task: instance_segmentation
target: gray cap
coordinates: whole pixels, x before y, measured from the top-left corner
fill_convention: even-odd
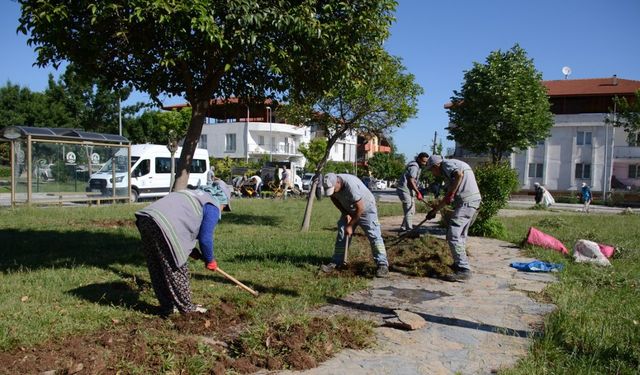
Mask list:
[[[329,173],[324,177],[323,184],[324,189],[326,197],[327,196],[329,196],[333,195],[335,189],[335,185],[337,181],[337,175],[334,173]]]
[[[433,155],[428,158],[426,166],[427,169],[432,168],[432,167],[441,163],[443,159],[443,157],[439,155]]]

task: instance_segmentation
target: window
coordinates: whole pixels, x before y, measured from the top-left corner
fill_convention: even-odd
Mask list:
[[[206,160],[202,159],[193,159],[191,163],[190,172],[191,173],[204,173],[206,170]]]
[[[262,135],[260,135],[258,139],[258,145],[264,146],[262,145],[264,145],[264,136]]]
[[[541,163],[529,163],[529,166],[528,177],[542,178],[543,176],[543,164]]]
[[[628,136],[629,146],[635,147],[639,147],[640,145],[640,131],[639,133],[631,134]]]
[[[578,163],[576,164],[575,173],[575,178],[578,179],[590,179],[591,177],[590,168],[591,170],[591,164]]]
[[[628,178],[640,178],[640,165],[629,165],[628,168]]]
[[[539,140],[537,143],[537,146],[544,146],[545,144],[545,139],[541,139],[543,140]]]
[[[140,163],[132,173],[133,178],[134,177],[138,177],[146,175],[150,173],[150,161],[149,159],[145,159],[140,162]]]
[[[225,152],[235,152],[236,150],[236,134],[226,134],[225,137]]]
[[[588,132],[578,131],[577,133],[576,144],[579,145],[591,145],[592,143],[592,132]]]
[[[199,137],[198,147],[200,148],[207,149],[207,136],[208,135],[204,134]]]
[[[155,159],[155,169],[156,173],[171,173],[171,159],[169,158],[163,158],[159,157]]]

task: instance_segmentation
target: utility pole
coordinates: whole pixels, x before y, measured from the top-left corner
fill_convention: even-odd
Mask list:
[[[435,154],[437,149],[437,131],[435,131],[434,134],[432,149],[432,154]]]

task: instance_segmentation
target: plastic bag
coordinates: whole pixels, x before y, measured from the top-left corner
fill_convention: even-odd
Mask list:
[[[524,242],[533,245],[545,248],[549,248],[560,252],[564,254],[568,254],[567,248],[558,240],[554,237],[543,232],[539,230],[534,227],[530,227],[527,237]]]
[[[599,244],[592,241],[584,240],[578,240],[574,246],[573,251],[573,257],[576,262],[585,262],[592,263],[603,266],[609,266],[611,265],[609,261],[601,251]]]
[[[519,270],[519,271],[532,272],[557,272],[563,269],[563,265],[556,263],[550,263],[536,260],[531,262],[526,263],[522,262],[511,262],[510,266]]]

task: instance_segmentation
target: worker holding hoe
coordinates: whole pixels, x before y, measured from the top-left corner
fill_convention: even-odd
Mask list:
[[[194,190],[184,190],[172,193],[136,212],[136,224],[140,233],[149,272],[155,294],[160,303],[161,314],[166,316],[177,310],[181,313],[199,312],[204,314],[207,310],[192,303],[187,260],[189,256],[203,260],[206,268],[215,272],[218,267],[214,255],[214,231],[223,211],[230,211],[231,192],[228,186],[221,180],[214,180],[212,185]],[[199,245],[199,250],[194,247],[197,241]]]
[[[418,180],[420,176],[421,170],[426,164],[429,156],[427,153],[421,151],[415,159],[407,164],[405,170],[398,180],[396,191],[399,198],[402,203],[404,218],[400,228],[401,232],[409,231],[413,230],[413,217],[416,208],[415,206],[414,195],[418,201],[423,201],[423,196],[418,187]]]
[[[438,155],[432,155],[428,160],[426,166],[434,176],[442,176],[448,181],[448,188],[445,197],[432,208],[427,215],[427,220],[435,217],[437,212],[447,205],[454,203],[454,212],[448,225],[446,238],[454,261],[453,268],[455,273],[447,277],[447,281],[462,281],[471,278],[471,272],[465,247],[468,231],[477,215],[477,211],[481,203],[481,195],[473,171],[469,165],[464,162],[453,159],[444,159]]]
[[[326,265],[321,266],[321,270],[326,273],[331,273],[337,268],[344,266],[345,260],[345,250],[348,244],[348,239],[354,232],[357,226],[362,227],[370,243],[372,254],[377,266],[376,277],[387,277],[389,273],[387,256],[377,212],[375,198],[371,192],[358,177],[348,174],[339,174],[329,173],[324,177],[323,184],[326,196],[330,197],[335,206],[340,210],[341,216],[337,224],[338,231],[334,247],[332,262]]]

